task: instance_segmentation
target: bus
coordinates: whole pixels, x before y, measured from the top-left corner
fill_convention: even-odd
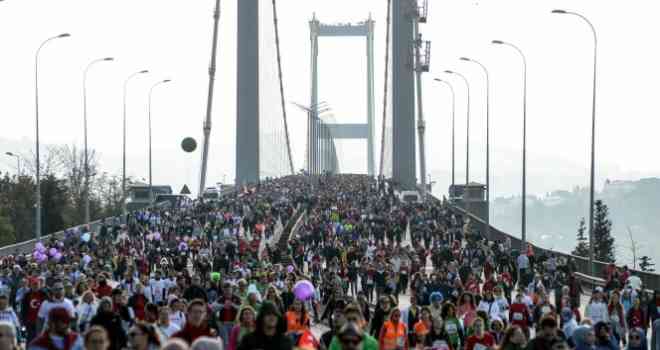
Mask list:
[[[158,197],[158,195],[171,195],[173,192],[171,186],[166,185],[149,187],[149,185],[143,185],[139,184],[130,186],[127,191],[126,206],[126,210],[131,211],[138,210],[149,206],[154,203],[154,199]],[[151,196],[151,192],[153,192],[153,197]]]

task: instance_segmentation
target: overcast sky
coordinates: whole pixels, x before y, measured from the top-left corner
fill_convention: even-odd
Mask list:
[[[490,45],[492,38],[516,43],[528,56],[528,135],[529,193],[588,184],[592,67],[592,38],[588,27],[576,17],[549,14],[553,8],[566,8],[584,13],[597,27],[599,38],[597,153],[598,184],[606,178],[634,178],[660,175],[657,151],[660,147],[658,109],[655,96],[660,75],[657,36],[660,30],[657,1],[569,0],[546,1],[504,0],[430,0],[429,23],[420,27],[425,39],[432,41],[431,71],[423,76],[424,111],[427,121],[428,168],[443,191],[448,184],[450,95],[447,89],[432,81],[446,69],[458,70],[469,78],[472,90],[471,172],[475,181],[484,181],[485,155],[484,77],[478,67],[457,60],[462,55],[481,60],[491,72],[492,161],[498,195],[516,194],[520,165],[522,75],[519,56],[509,48]],[[41,138],[44,144],[82,144],[82,69],[92,59],[113,55],[118,61],[99,64],[89,73],[88,89],[90,146],[100,151],[103,170],[121,175],[122,82],[135,70],[148,69],[153,72],[130,83],[128,103],[129,148],[128,175],[147,177],[147,91],[154,82],[168,77],[174,81],[154,91],[154,183],[175,185],[177,191],[185,182],[197,188],[200,152],[187,155],[179,150],[181,138],[192,135],[201,143],[206,97],[214,0],[175,1],[169,0],[6,0],[0,4],[0,95],[1,137],[26,148],[9,150],[29,155],[34,133],[34,52],[43,39],[68,31],[73,37],[50,42],[42,51],[40,68]],[[371,13],[376,22],[376,134],[380,136],[382,101],[386,0],[278,0],[286,99],[307,104],[309,97],[309,21],[314,11],[322,22],[364,21]],[[208,183],[233,178],[235,161],[236,0],[223,0],[222,7]],[[332,105],[335,119],[340,122],[365,121],[366,71],[364,39],[322,39],[320,43],[320,98]],[[465,88],[461,81],[452,77],[457,96],[457,177],[463,179],[465,136]],[[304,166],[305,115],[288,105],[296,168]],[[342,144],[342,170],[366,171],[366,153],[359,141]],[[12,159],[3,159],[0,166],[10,171]],[[261,2],[270,9],[270,0]]]

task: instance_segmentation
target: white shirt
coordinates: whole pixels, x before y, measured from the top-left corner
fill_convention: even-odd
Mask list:
[[[93,303],[89,304],[81,302],[82,303],[78,304],[75,310],[77,315],[79,324],[89,323],[96,314],[97,310],[97,305]]]
[[[48,316],[51,310],[58,307],[65,308],[67,312],[68,312],[72,319],[75,318],[75,308],[70,300],[65,298],[61,301],[50,302],[52,301],[46,301],[42,303],[38,312],[38,318],[45,320],[46,324],[48,321]]]
[[[167,291],[168,287],[168,283],[162,279],[158,280],[152,279],[149,283],[149,290],[151,301],[154,303],[159,303],[163,301]],[[145,292],[146,294],[146,289]]]
[[[183,328],[186,322],[186,317],[184,313],[179,311],[173,311],[170,315],[170,324],[173,324],[179,327],[179,328]]]
[[[589,303],[586,307],[585,314],[586,317],[592,320],[593,324],[603,321],[603,322],[608,321],[609,317],[608,316],[608,312],[607,305],[602,302],[598,301]]]
[[[523,254],[522,254],[518,256],[517,261],[518,269],[528,269],[529,267],[529,260],[527,256]]]
[[[639,277],[635,275],[630,275],[632,276],[628,277],[627,282],[631,287],[634,290],[641,290],[642,286],[642,281]]]
[[[161,325],[159,325],[159,328],[164,335],[168,338],[172,336],[174,333],[178,332],[181,328],[176,325],[177,324],[171,323],[167,326]]]

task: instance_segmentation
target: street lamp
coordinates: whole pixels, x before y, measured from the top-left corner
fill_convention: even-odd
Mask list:
[[[87,74],[90,68],[95,64],[101,62],[108,61],[112,61],[115,59],[111,57],[107,57],[94,60],[89,63],[85,69],[83,75],[83,98],[84,120],[84,158],[85,190],[85,224],[90,222],[89,188],[89,181],[88,146],[88,138],[87,115]]]
[[[445,84],[448,86],[451,92],[452,102],[451,107],[452,105],[452,114],[451,118],[452,132],[451,141],[452,139],[451,152],[451,168],[452,174],[451,179],[452,177],[451,185],[452,183],[452,189],[455,185],[455,95],[453,87],[449,82],[438,78],[435,78],[434,80]]]
[[[445,70],[445,73],[454,74],[462,78],[465,83],[467,90],[467,115],[466,119],[467,127],[466,152],[466,186],[470,185],[469,184],[469,164],[470,166],[469,157],[469,147],[470,135],[469,128],[470,122],[469,124],[470,118],[470,88],[469,83],[467,79],[463,74],[449,70]]]
[[[491,44],[504,45],[509,46],[519,53],[523,64],[523,130],[522,171],[522,224],[521,222],[522,232],[521,254],[524,254],[526,247],[526,115],[527,109],[526,105],[527,93],[527,69],[526,58],[522,50],[513,44],[499,40],[493,40]]]
[[[17,173],[19,177],[21,174],[21,169],[20,156],[11,152],[5,152],[6,155],[11,157],[15,157],[17,160]],[[3,0],[0,0],[1,1]]]
[[[40,176],[40,157],[39,126],[39,100],[38,79],[39,55],[42,48],[50,41],[57,39],[70,37],[70,33],[65,33],[51,37],[42,42],[38,48],[35,55],[35,123],[36,145],[36,152],[35,150],[36,158],[36,210],[35,231],[37,240],[41,237],[41,191]]]
[[[149,72],[148,70],[142,70],[132,73],[125,81],[123,87],[123,147],[122,164],[123,162],[122,171],[122,201],[125,202],[126,198],[126,135],[127,131],[126,114],[127,109],[126,106],[127,90],[127,86],[129,81],[136,76],[141,74],[145,74]]]
[[[556,9],[551,12],[555,14],[566,14],[576,16],[580,18],[589,25],[593,35],[594,46],[593,47],[593,76],[592,99],[592,119],[591,142],[591,155],[590,178],[590,193],[589,216],[589,258],[591,273],[593,277],[595,268],[594,261],[593,231],[594,223],[594,205],[595,183],[595,134],[596,112],[596,89],[597,67],[597,35],[594,25],[584,16],[576,12]]]
[[[480,66],[483,71],[485,75],[486,93],[486,190],[486,204],[487,208],[486,215],[486,237],[490,239],[490,136],[490,124],[489,113],[490,109],[489,106],[490,94],[489,73],[486,67],[480,62],[476,60],[469,58],[465,57],[461,57],[460,60],[474,63]]]
[[[149,128],[148,126],[149,149],[149,181],[150,193],[151,199],[153,199],[152,178],[152,130],[151,115],[152,95],[154,88],[162,84],[167,83],[171,81],[170,79],[165,79],[154,84],[150,89],[148,99],[148,120]]]

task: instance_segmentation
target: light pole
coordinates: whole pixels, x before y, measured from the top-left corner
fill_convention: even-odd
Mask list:
[[[526,247],[526,115],[527,109],[526,105],[527,91],[527,69],[526,58],[522,50],[513,44],[499,40],[493,40],[491,44],[504,45],[509,46],[519,53],[523,64],[523,127],[522,174],[522,233],[521,254],[524,254]]]
[[[141,74],[145,74],[149,72],[148,70],[143,70],[132,73],[125,81],[123,87],[123,139],[122,172],[122,206],[125,210],[126,192],[126,142],[127,124],[127,120],[126,116],[127,112],[126,104],[127,92],[127,86],[130,80],[136,76]]]
[[[452,142],[451,147],[451,165],[452,177],[451,175],[452,181],[451,180],[452,189],[455,185],[455,93],[452,85],[448,82],[439,78],[435,78],[434,80],[445,84],[449,87],[451,93],[451,97],[452,103],[451,102],[452,110],[451,123],[452,127],[451,138]]]
[[[41,195],[40,172],[40,157],[39,124],[39,100],[38,79],[39,57],[42,48],[50,41],[57,39],[70,37],[70,33],[65,33],[51,37],[42,42],[38,48],[35,55],[35,123],[36,145],[35,155],[36,155],[36,212],[35,229],[36,237],[38,240],[41,236]]]
[[[595,183],[595,135],[596,113],[596,96],[597,62],[597,34],[594,26],[586,17],[579,13],[563,10],[553,10],[552,13],[559,14],[566,14],[576,16],[580,18],[589,25],[593,35],[594,46],[593,47],[593,76],[592,99],[592,119],[591,142],[591,154],[590,177],[590,193],[589,216],[589,258],[591,273],[592,276],[594,276],[595,265],[594,264],[593,228],[594,224],[594,205]]]
[[[480,62],[476,60],[470,58],[464,57],[460,57],[461,60],[474,63],[480,66],[483,71],[485,75],[486,95],[486,189],[487,187],[486,196],[486,204],[487,208],[486,215],[486,237],[490,239],[490,122],[489,113],[490,109],[489,106],[490,94],[489,73],[486,67]]]
[[[11,152],[5,152],[6,155],[11,157],[15,157],[17,160],[17,173],[20,178],[21,173],[21,169],[20,156]]]
[[[83,75],[83,98],[84,120],[84,156],[85,194],[85,224],[90,222],[89,188],[89,177],[88,138],[87,115],[87,74],[90,68],[95,64],[101,62],[115,60],[111,57],[107,57],[94,60],[89,63],[85,69]]]
[[[468,81],[464,75],[460,73],[446,69],[445,73],[454,74],[462,78],[465,83],[467,90],[467,111],[466,122],[467,126],[466,151],[466,186],[470,185],[469,184],[469,164],[470,166],[469,157],[469,149],[470,133],[469,129],[470,123],[470,86]]]
[[[162,84],[167,83],[171,81],[170,79],[164,79],[154,84],[150,89],[148,99],[148,120],[149,128],[148,126],[149,149],[149,179],[150,195],[150,199],[153,200],[152,176],[152,130],[151,115],[152,95],[154,88]]]

